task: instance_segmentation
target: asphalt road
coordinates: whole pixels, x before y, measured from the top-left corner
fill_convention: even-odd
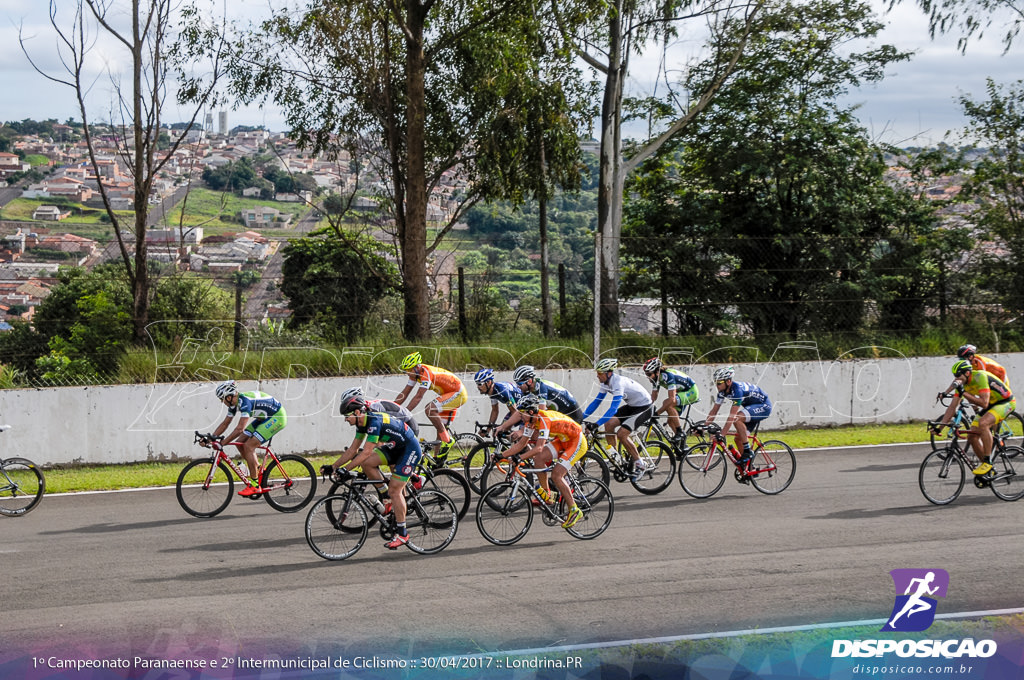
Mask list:
[[[378,649],[410,656],[440,652],[477,652],[793,625],[886,618],[895,598],[889,572],[893,568],[943,568],[951,574],[942,613],[1022,607],[1024,603],[1024,571],[1013,568],[1024,559],[1024,504],[1007,503],[969,485],[956,503],[942,508],[927,504],[917,488],[918,449],[889,448],[800,452],[794,485],[778,497],[767,497],[730,479],[718,496],[702,502],[688,498],[676,483],[660,496],[642,497],[626,484],[613,484],[617,507],[611,528],[595,541],[579,541],[537,520],[522,543],[502,549],[484,542],[469,514],[449,548],[435,557],[386,551],[375,533],[358,554],[345,562],[322,561],[307,548],[301,527],[305,513],[280,515],[264,503],[235,498],[223,516],[209,520],[194,519],[179,509],[173,489],[48,497],[27,517],[0,520],[4,651],[158,655],[347,652]]]

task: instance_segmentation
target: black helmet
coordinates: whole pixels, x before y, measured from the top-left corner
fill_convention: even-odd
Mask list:
[[[339,410],[341,415],[346,416],[351,414],[358,410],[367,410],[367,401],[360,395],[348,395],[341,398]]]
[[[957,353],[957,357],[961,359],[967,359],[974,355],[977,349],[976,346],[969,344],[965,344],[958,349]]]
[[[539,397],[531,393],[525,395],[517,402],[516,407],[519,411],[536,414],[542,408],[542,402]]]

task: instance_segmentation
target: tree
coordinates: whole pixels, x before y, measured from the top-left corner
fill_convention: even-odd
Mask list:
[[[989,79],[986,86],[988,100],[977,102],[965,96],[960,100],[969,121],[965,134],[985,151],[974,166],[972,176],[964,183],[962,196],[974,204],[974,222],[982,229],[982,235],[996,241],[995,254],[988,258],[984,285],[995,294],[1009,315],[1015,319],[1017,332],[1024,333],[1024,223],[1024,80],[1010,85],[999,85]]]
[[[599,259],[601,326],[608,330],[618,329],[618,298],[623,201],[625,182],[630,173],[694,120],[709,104],[732,73],[752,34],[761,29],[758,22],[767,0],[686,2],[681,0],[612,0],[608,2],[553,0],[552,7],[564,35],[575,43],[578,55],[605,79],[600,118],[599,189],[597,230],[602,235]],[[693,20],[711,29],[704,69],[715,76],[703,82],[701,88],[686,87],[684,92],[670,91],[667,98],[676,114],[668,116],[662,108],[661,132],[636,146],[627,160],[623,149],[622,126],[625,119],[624,98],[631,57],[658,41],[665,49],[679,30],[679,25]]]
[[[292,315],[290,323],[294,326],[320,323],[331,332],[337,332],[339,340],[350,341],[357,339],[364,330],[368,318],[377,303],[392,290],[397,276],[380,245],[363,236],[360,250],[352,249],[347,242],[336,238],[325,238],[322,234],[292,241],[284,250],[281,290],[288,298]]]
[[[721,305],[735,305],[745,326],[754,334],[792,336],[811,330],[856,330],[863,322],[868,282],[864,270],[878,239],[906,218],[884,177],[883,151],[872,145],[850,111],[837,107],[836,99],[848,86],[882,77],[886,65],[907,57],[886,46],[848,55],[846,46],[850,41],[872,39],[881,28],[865,3],[817,1],[792,5],[771,16],[741,59],[729,88],[722,91],[679,141],[681,160],[674,168],[680,211],[666,210],[667,224],[660,211],[640,210],[648,231],[662,231],[662,238],[647,236],[672,253],[682,247],[676,241],[703,237],[712,265],[705,269],[699,250],[695,254],[697,304],[709,298]],[[693,91],[702,91],[717,78],[717,69],[707,66],[692,71]],[[657,164],[652,172],[666,171]]]
[[[24,35],[19,36],[22,49],[37,72],[50,80],[67,86],[74,91],[82,118],[84,135],[89,157],[106,213],[112,225],[133,300],[131,314],[135,342],[145,341],[151,298],[151,285],[148,277],[146,231],[149,215],[149,200],[154,181],[185,138],[183,134],[166,148],[161,149],[162,120],[171,74],[176,71],[182,83],[182,98],[197,102],[188,123],[190,129],[203,107],[212,103],[218,68],[213,64],[213,76],[204,82],[187,71],[193,54],[184,53],[172,34],[176,4],[173,0],[131,0],[127,12],[110,0],[75,0],[70,6],[50,0],[50,22],[57,35],[64,74],[53,75],[32,61]],[[126,167],[134,189],[134,221],[128,226],[114,209],[100,167],[100,150],[104,143],[93,136],[89,100],[94,80],[89,71],[96,42],[101,36],[109,41],[110,48],[121,52],[105,52],[105,60],[114,89],[110,120],[118,161]],[[193,32],[189,37],[194,43],[209,43],[214,35]],[[116,69],[124,68],[129,74],[131,84],[122,83]],[[61,19],[66,13],[71,15],[70,27],[62,25]],[[195,8],[186,8],[185,15],[196,13]]]
[[[379,198],[390,212],[402,273],[406,336],[412,339],[430,336],[428,257],[471,204],[493,196],[488,176],[475,163],[474,151],[482,140],[500,140],[488,126],[498,118],[483,114],[503,105],[509,73],[533,72],[533,64],[523,62],[524,25],[539,18],[533,2],[462,0],[360,0],[344,3],[315,0],[300,11],[283,10],[239,41],[232,65],[232,90],[245,100],[268,98],[284,108],[289,126],[299,142],[317,152],[343,150],[365,158],[381,179]],[[450,196],[456,203],[433,238],[427,238],[427,203],[447,179],[457,174],[468,184],[466,189]]]
[[[972,39],[981,39],[985,31],[994,24],[1005,32],[1001,38],[1004,46],[1004,53],[1009,51],[1017,37],[1024,22],[1024,3],[1020,0],[913,0],[928,15],[930,36],[959,32],[958,47],[963,53]],[[903,0],[890,0],[890,8],[894,6]]]

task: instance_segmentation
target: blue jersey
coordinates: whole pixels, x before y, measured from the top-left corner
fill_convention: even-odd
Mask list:
[[[751,383],[742,382],[734,380],[729,388],[719,392],[716,398],[716,404],[722,404],[727,400],[732,402],[734,406],[743,407],[756,404],[771,404],[770,400],[766,393],[759,387]]]
[[[282,405],[276,398],[258,391],[251,392],[238,392],[236,405],[228,408],[228,415],[233,417],[238,413],[245,417],[257,419],[266,419],[276,414],[282,409]]]
[[[570,414],[576,411],[579,407],[577,401],[567,389],[555,383],[535,377],[533,393],[546,402],[557,411],[564,414]]]
[[[691,389],[694,385],[695,381],[683,372],[677,369],[664,368],[659,371],[659,376],[653,387],[657,389],[664,388],[668,390],[675,390],[678,392],[685,392]]]
[[[364,424],[356,426],[356,439],[365,440],[376,443],[378,448],[390,454],[403,452],[410,446],[419,449],[419,443],[411,429],[404,422],[385,413],[379,412],[368,412]]]
[[[495,381],[489,395],[491,400],[491,405],[505,404],[511,411],[522,397],[521,389],[513,383],[509,382],[501,382]]]

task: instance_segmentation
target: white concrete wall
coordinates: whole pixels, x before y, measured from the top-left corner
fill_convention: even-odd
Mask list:
[[[225,409],[213,396],[214,382],[8,390],[0,390],[0,421],[13,427],[0,436],[0,456],[24,455],[40,463],[116,463],[193,457],[202,451],[193,444],[193,431],[209,432],[224,418]],[[833,361],[770,362],[736,365],[736,378],[757,383],[773,398],[774,412],[764,425],[767,431],[802,425],[814,426],[896,422],[931,419],[942,413],[934,395],[950,383],[952,357],[855,359],[841,357]],[[287,429],[274,441],[277,452],[334,452],[351,442],[352,430],[337,413],[337,401],[341,391],[359,383],[369,395],[393,399],[406,383],[405,375],[367,378],[318,378],[239,383],[243,389],[260,389],[282,400],[288,415]],[[590,369],[539,370],[540,375],[568,387],[583,406],[596,395],[596,377]],[[470,403],[461,409],[455,423],[457,431],[470,431],[474,421],[485,422],[490,411],[489,399],[478,395],[470,372],[460,373],[470,393]],[[702,415],[710,408],[713,370],[722,364],[699,364],[687,370],[697,381],[702,399],[694,410]],[[1010,378],[1024,374],[1024,353],[993,355],[1007,370]],[[648,385],[638,367],[625,367],[620,372]],[[428,425],[420,433],[432,439],[434,430]],[[509,380],[511,372],[498,372],[498,379]],[[424,423],[421,404],[416,413]]]

